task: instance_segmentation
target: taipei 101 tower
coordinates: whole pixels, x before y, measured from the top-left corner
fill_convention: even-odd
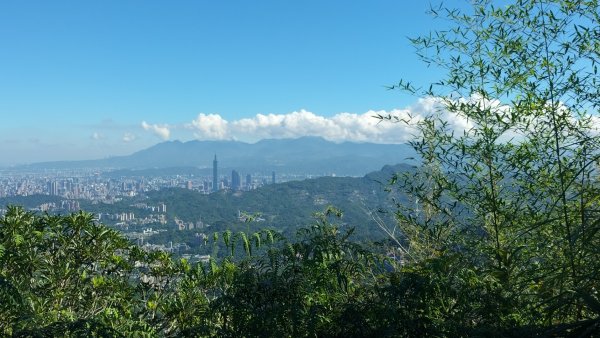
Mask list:
[[[218,176],[217,167],[218,163],[216,155],[216,153],[214,158],[213,165],[213,192],[215,192],[219,190],[218,187]]]

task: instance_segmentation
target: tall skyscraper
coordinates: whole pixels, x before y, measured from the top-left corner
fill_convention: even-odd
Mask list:
[[[48,187],[49,195],[51,195],[55,196],[59,195],[58,183],[55,181],[50,181],[52,182],[48,182]]]
[[[166,213],[166,204],[165,204],[161,202],[160,204],[159,202],[158,209],[157,207],[158,211],[158,212],[165,213]]]
[[[275,171],[273,171],[272,174],[272,184],[275,184],[276,182]]]
[[[218,172],[217,167],[218,163],[216,155],[216,153],[214,158],[213,165],[213,192],[215,192],[219,190],[218,181]]]
[[[252,179],[250,174],[247,174],[246,177],[246,189],[249,190],[251,189],[252,185]]]
[[[240,190],[241,188],[241,181],[239,173],[235,170],[233,170],[232,173],[231,189],[234,191]]]

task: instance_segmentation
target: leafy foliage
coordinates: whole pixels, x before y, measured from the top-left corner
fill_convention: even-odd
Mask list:
[[[4,334],[19,336],[51,336],[58,333],[68,336],[92,335],[101,336],[255,336],[259,335],[308,336],[335,336],[370,335],[376,330],[378,323],[369,311],[377,301],[376,288],[394,264],[348,240],[352,231],[342,232],[328,220],[342,216],[341,212],[331,208],[318,216],[314,224],[299,231],[297,241],[291,242],[272,230],[264,230],[253,234],[224,232],[213,237],[213,245],[224,244],[231,252],[224,260],[193,264],[161,252],[147,253],[129,242],[119,233],[93,221],[91,215],[83,212],[64,216],[39,215],[28,212],[19,207],[9,207],[7,214],[0,221],[0,244],[4,249],[0,258],[0,328]],[[244,259],[236,259],[236,250],[246,253]]]
[[[596,117],[598,106],[599,14],[597,1],[517,0],[500,9],[491,1],[473,1],[472,12],[467,13],[442,7],[432,8],[432,14],[448,19],[452,25],[449,29],[413,39],[418,54],[425,62],[446,72],[447,76],[424,90],[403,81],[396,88],[436,98],[439,110],[422,120],[402,121],[391,116],[379,116],[402,123],[413,123],[420,136],[411,143],[422,159],[421,170],[394,177],[394,187],[408,193],[421,212],[398,203],[397,220],[409,243],[402,252],[409,265],[425,268],[431,282],[439,282],[436,301],[429,301],[427,318],[456,327],[467,324],[475,330],[488,329],[498,332],[512,328],[528,328],[554,335],[589,335],[597,332],[600,319],[598,309],[598,232],[599,188],[597,163],[600,153]],[[463,122],[466,127],[458,131],[450,125],[447,116]],[[470,323],[455,324],[459,318],[468,318]],[[447,275],[435,278],[440,267]]]
[[[600,335],[600,303],[598,292],[600,234],[598,164],[600,145],[593,115],[599,106],[597,67],[600,18],[597,1],[518,0],[503,8],[494,7],[492,1],[474,0],[472,14],[432,7],[433,15],[443,15],[456,25],[450,29],[413,40],[422,59],[447,71],[447,78],[419,93],[437,97],[440,111],[412,123],[421,136],[410,143],[421,157],[421,168],[392,176],[390,190],[399,189],[412,203],[398,201],[396,216],[403,237],[390,230],[392,246],[369,248],[351,241],[352,229],[338,225],[342,212],[331,207],[317,215],[314,224],[300,228],[294,241],[269,229],[250,233],[228,230],[213,235],[211,244],[225,248],[225,258],[195,265],[162,252],[147,253],[126,241],[120,234],[92,221],[90,214],[81,213],[64,216],[36,215],[12,206],[0,221],[0,329],[5,335],[38,336],[57,331],[67,336],[89,335],[104,336],[369,336],[392,337],[421,336],[560,336],[587,337]],[[450,127],[447,116],[464,120],[467,128],[460,133]],[[418,92],[410,83],[400,82],[400,89]]]

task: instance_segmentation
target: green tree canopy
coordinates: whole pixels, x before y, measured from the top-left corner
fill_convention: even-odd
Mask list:
[[[418,214],[405,206],[399,206],[397,218],[409,244],[403,255],[416,265],[432,267],[431,262],[451,267],[447,278],[439,279],[440,287],[449,291],[440,296],[457,305],[444,308],[440,318],[470,318],[475,323],[501,328],[531,326],[585,333],[597,329],[600,306],[598,295],[599,194],[598,167],[599,152],[598,118],[600,78],[597,71],[600,49],[599,10],[597,1],[519,0],[498,7],[493,1],[477,0],[468,12],[440,7],[431,8],[432,14],[449,20],[451,28],[412,40],[422,61],[444,71],[446,76],[424,90],[403,81],[393,87],[434,98],[438,103],[437,110],[429,116],[409,121],[418,131],[418,137],[411,143],[422,159],[422,168],[416,174],[398,175],[393,179],[398,188],[409,193],[423,211]],[[459,130],[449,120],[461,121],[465,127]],[[392,115],[379,118],[401,121]],[[485,288],[474,293],[470,289]]]

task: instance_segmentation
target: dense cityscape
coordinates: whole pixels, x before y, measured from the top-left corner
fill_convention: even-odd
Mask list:
[[[258,172],[245,174],[244,179],[237,170],[226,173],[219,172],[218,163],[215,156],[212,176],[185,175],[151,176],[150,177],[130,175],[126,176],[118,176],[112,175],[113,170],[101,169],[80,169],[60,170],[46,169],[42,170],[12,169],[0,169],[0,197],[43,195],[59,196],[69,200],[76,200],[80,199],[110,204],[124,197],[132,197],[145,192],[178,187],[196,191],[206,194],[221,190],[244,191],[252,190],[264,185],[316,177],[309,174],[283,174],[279,175],[274,171],[267,173]],[[72,206],[64,205],[67,211],[78,210]]]
[[[122,176],[115,175],[113,170],[102,169],[38,170],[8,169],[0,170],[0,198],[39,196],[54,197],[53,201],[40,203],[29,208],[32,211],[64,214],[78,211],[82,209],[81,203],[86,203],[88,211],[93,206],[110,206],[121,201],[125,198],[142,197],[149,192],[172,188],[181,188],[205,194],[221,191],[241,192],[253,190],[269,184],[311,178],[313,175],[291,174],[278,175],[273,171],[265,173],[245,173],[244,180],[236,169],[222,173],[215,154],[211,176],[202,176],[190,174],[155,176],[132,175]],[[167,215],[168,201],[153,204],[137,202],[130,204],[126,210],[116,208],[111,212],[95,212],[96,220],[125,232],[129,238],[143,244],[145,239],[167,229],[187,230],[200,229],[211,226],[201,220],[185,222],[175,217],[169,219]],[[173,243],[158,246],[146,242],[147,249],[173,251]],[[0,215],[6,213],[5,205],[0,205]],[[197,236],[206,236],[202,232]],[[238,215],[241,220],[244,215]]]
[[[286,174],[277,176],[276,172],[264,173],[246,173],[244,179],[236,169],[226,173],[219,169],[217,157],[215,154],[211,176],[185,175],[148,176],[138,175],[118,176],[113,174],[113,170],[102,169],[38,170],[8,169],[0,170],[0,198],[23,197],[39,195],[56,198],[51,202],[44,202],[28,209],[35,212],[61,214],[76,212],[82,209],[81,203],[112,206],[125,198],[142,197],[149,192],[172,188],[181,188],[205,194],[221,191],[249,191],[270,184],[308,178],[312,175]],[[211,227],[201,220],[186,222],[176,217],[170,218],[167,215],[168,202],[161,202],[154,205],[137,202],[129,205],[127,210],[116,210],[112,212],[95,212],[95,220],[102,223],[116,228],[125,233],[127,237],[149,251],[162,251],[174,253],[184,252],[183,257],[193,260],[207,260],[211,255],[189,254],[194,251],[187,244],[173,241],[164,242],[148,241],[150,237],[169,231],[198,230]],[[203,232],[197,232],[191,235],[203,240],[208,236]],[[6,213],[5,205],[0,205],[0,216]],[[239,219],[244,222],[245,216],[240,214]]]
[[[109,203],[115,199],[124,196],[134,196],[140,193],[167,188],[179,187],[197,191],[207,194],[218,190],[253,190],[263,185],[315,177],[310,174],[285,174],[279,175],[274,171],[266,173],[258,172],[246,174],[243,181],[239,171],[233,170],[229,173],[219,172],[218,163],[215,156],[212,176],[178,175],[173,175],[158,177],[135,176],[119,177],[112,175],[112,170],[102,169],[56,169],[28,170],[23,168],[15,169],[0,169],[0,198],[14,196],[28,196],[38,194],[60,196],[69,199],[84,199]]]

